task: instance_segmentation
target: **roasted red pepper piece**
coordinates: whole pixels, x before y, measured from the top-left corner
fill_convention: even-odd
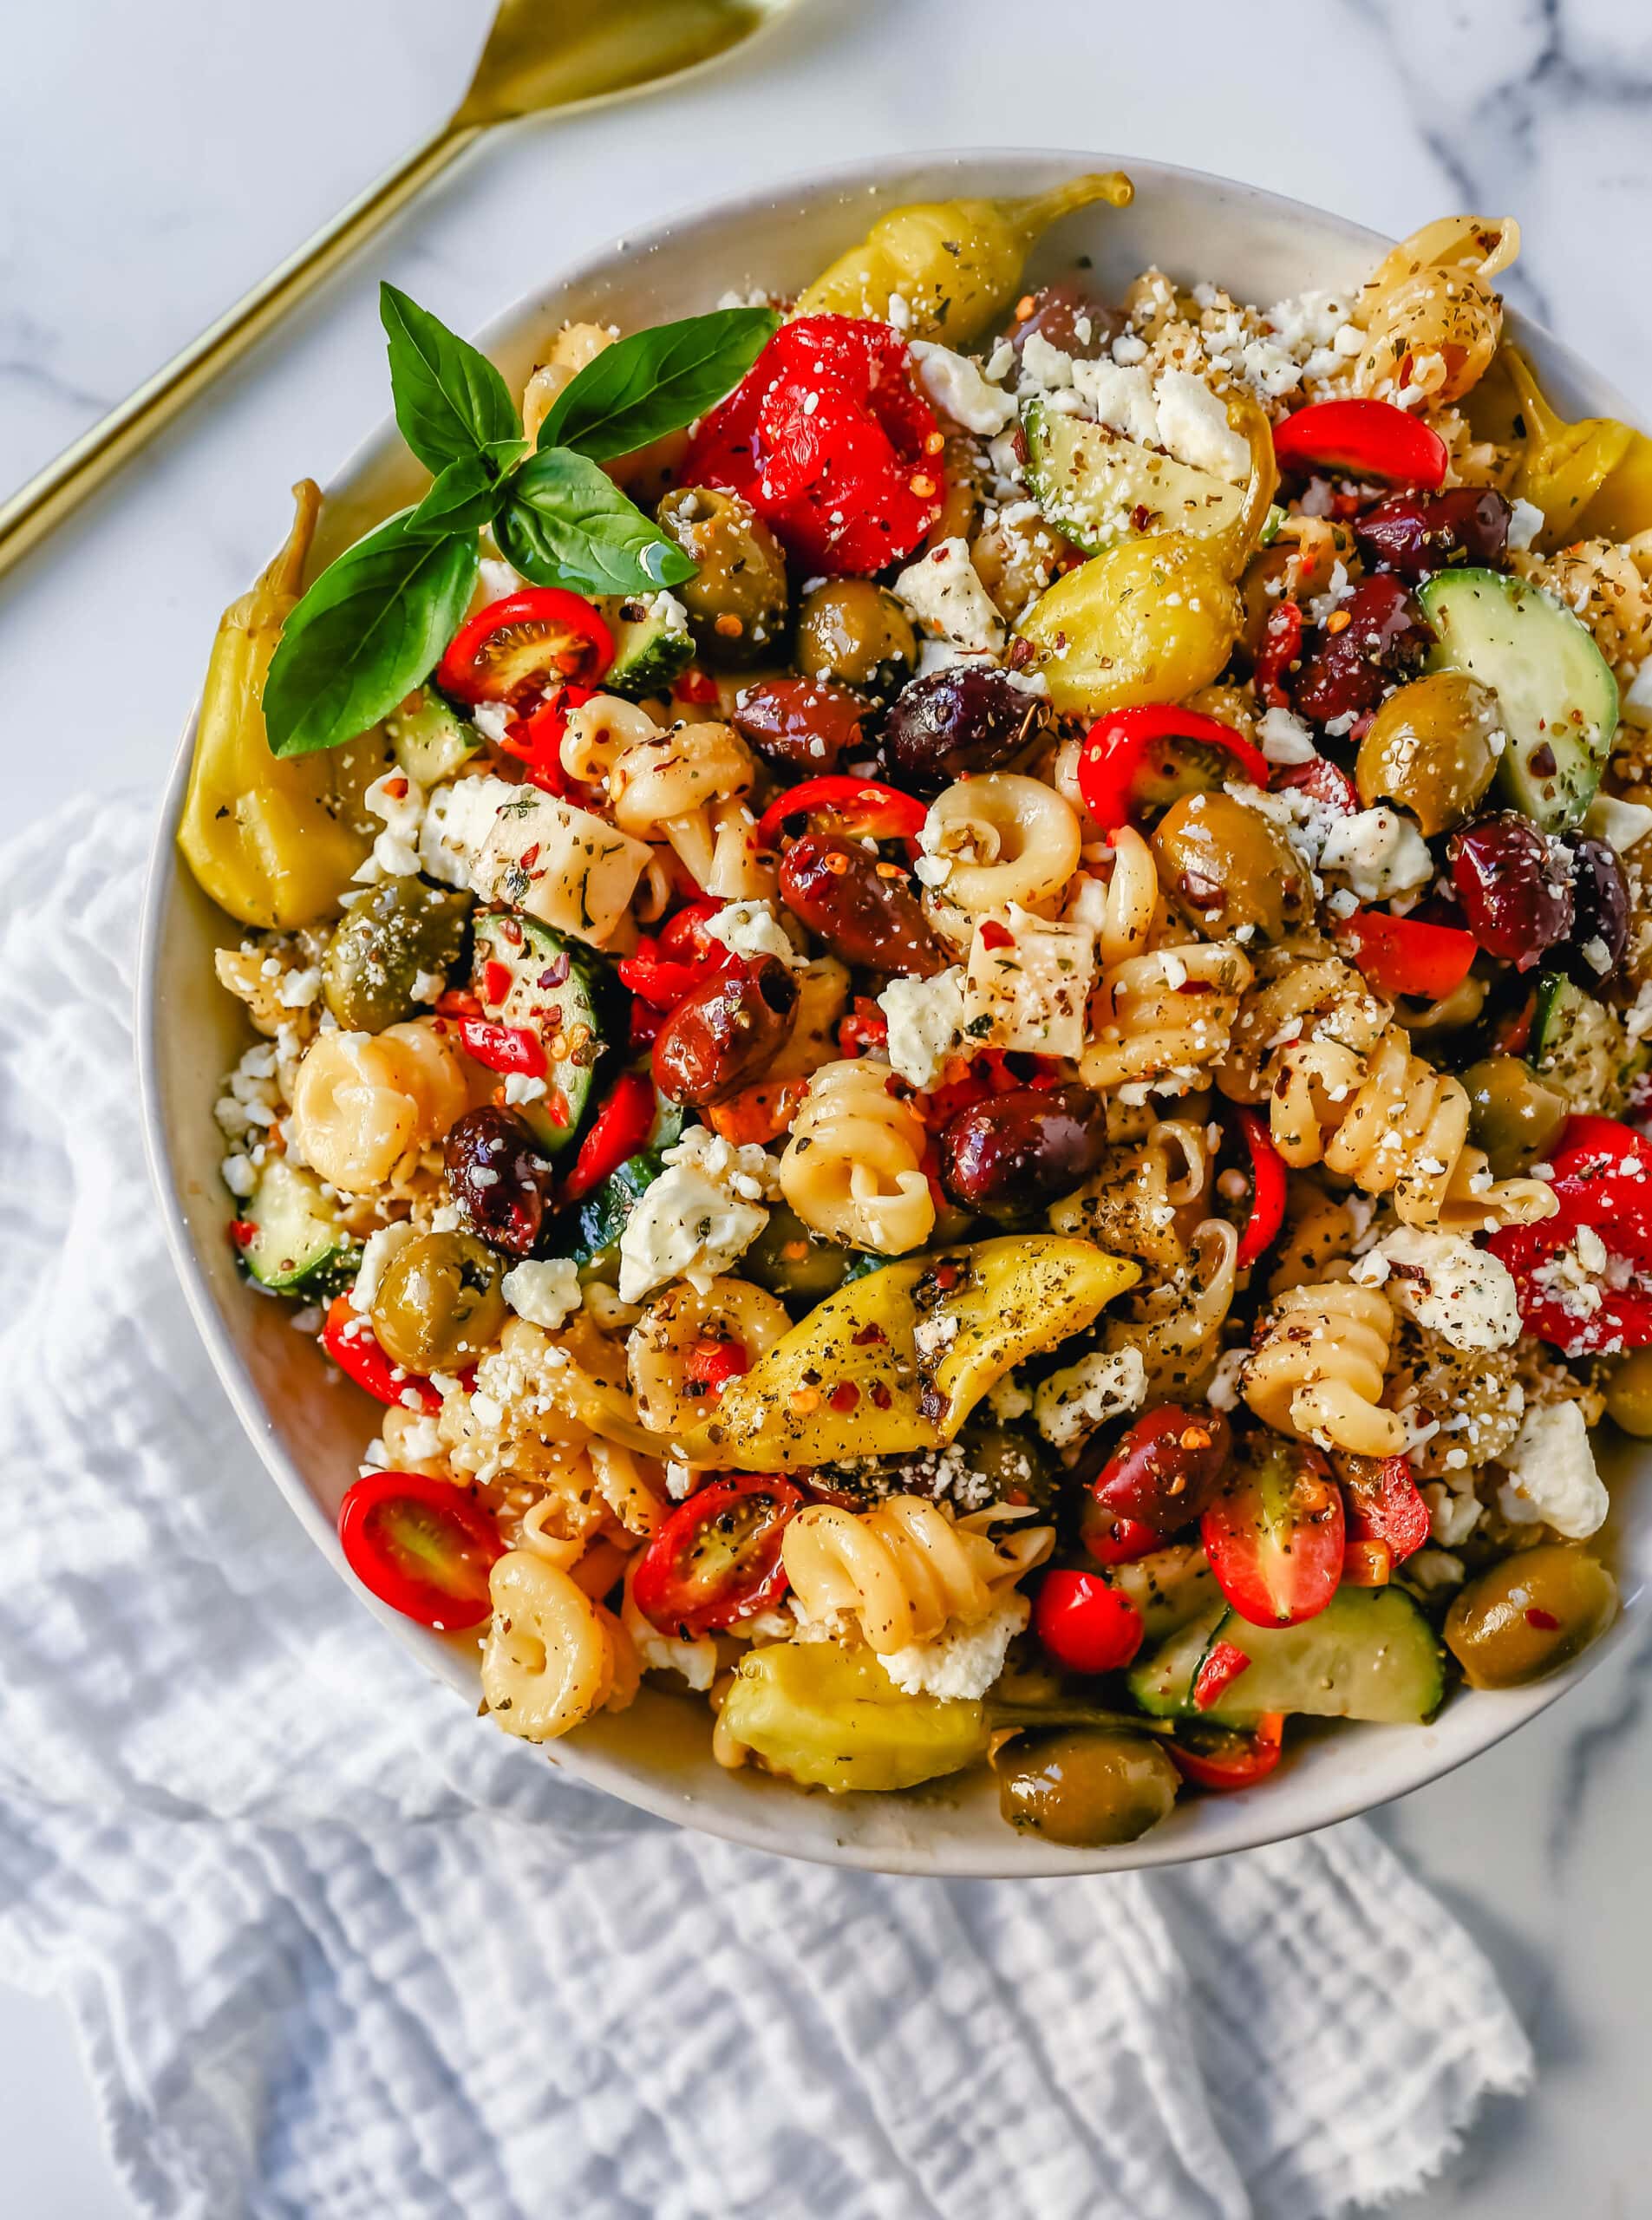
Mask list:
[[[1140,800],[1135,783],[1146,751],[1157,741],[1174,737],[1214,748],[1232,757],[1242,774],[1265,789],[1270,780],[1270,766],[1259,750],[1232,728],[1214,718],[1175,707],[1157,705],[1129,708],[1110,712],[1090,728],[1079,759],[1078,779],[1084,804],[1100,827],[1108,832],[1129,821]]]
[[[602,1105],[584,1139],[563,1187],[563,1199],[571,1203],[594,1188],[643,1146],[655,1119],[656,1105],[653,1084],[643,1073],[621,1073]]]
[[[1199,1665],[1192,1692],[1192,1700],[1196,1708],[1201,1711],[1211,1709],[1231,1683],[1249,1668],[1253,1660],[1235,1644],[1224,1639],[1214,1642]]]
[[[1449,452],[1440,434],[1414,415],[1388,402],[1366,397],[1316,402],[1298,410],[1273,428],[1274,454],[1281,470],[1303,474],[1313,472],[1432,489],[1444,482]]]
[[[594,697],[595,689],[568,683],[525,718],[513,721],[499,743],[501,752],[523,763],[527,780],[557,798],[585,792],[562,767],[561,748],[570,712]]]
[[[1368,908],[1356,912],[1338,929],[1367,981],[1387,999],[1405,996],[1439,1001],[1453,992],[1467,976],[1479,948],[1473,935],[1463,930]]]
[[[791,819],[822,815],[828,819],[830,829],[856,839],[869,837],[876,840],[917,839],[926,819],[924,803],[878,781],[839,775],[806,780],[778,795],[766,809],[756,828],[759,847],[771,848],[777,845],[782,829]]]
[[[1355,1541],[1386,1544],[1395,1564],[1403,1562],[1431,1538],[1431,1512],[1417,1488],[1407,1458],[1401,1455],[1384,1459],[1349,1459],[1343,1465],[1346,1533]]]
[[[346,1493],[339,1512],[338,1534],[344,1557],[358,1580],[378,1599],[421,1625],[448,1631],[477,1625],[491,1615],[488,1573],[505,1551],[492,1517],[459,1484],[419,1472],[382,1471],[361,1478]]]
[[[549,1068],[545,1044],[537,1032],[528,1028],[511,1026],[480,1018],[461,1017],[458,1022],[458,1031],[466,1053],[486,1068],[502,1074],[518,1074],[529,1077],[544,1077]]]
[[[1303,610],[1294,599],[1283,599],[1270,610],[1264,627],[1263,642],[1256,661],[1254,676],[1257,691],[1270,707],[1289,707],[1289,695],[1283,683],[1283,676],[1300,656],[1304,627]]]
[[[1652,1143],[1614,1120],[1584,1115],[1570,1120],[1551,1162],[1557,1213],[1546,1220],[1501,1229],[1488,1237],[1486,1246],[1504,1262],[1515,1279],[1525,1327],[1570,1357],[1623,1351],[1652,1345]],[[1586,1298],[1564,1302],[1544,1270],[1564,1251],[1577,1252],[1579,1235],[1587,1227],[1604,1249],[1606,1263]]]
[[[1252,1195],[1250,1214],[1242,1233],[1235,1262],[1241,1270],[1253,1264],[1269,1250],[1283,1224],[1288,1180],[1284,1163],[1274,1144],[1268,1120],[1256,1110],[1240,1107],[1235,1113],[1250,1156]]]
[[[788,1585],[780,1551],[785,1525],[806,1498],[798,1488],[780,1476],[753,1473],[712,1480],[681,1504],[655,1532],[638,1559],[631,1594],[637,1609],[661,1633],[689,1638],[739,1623],[779,1601]]]
[[[428,1379],[410,1374],[394,1363],[375,1338],[369,1316],[355,1309],[348,1292],[332,1299],[320,1339],[328,1356],[352,1381],[384,1405],[407,1407],[409,1394],[415,1398],[419,1408],[430,1415],[441,1411],[442,1397]]]
[[[1182,1739],[1191,1730],[1179,1727],[1177,1739],[1165,1744],[1167,1753],[1186,1779],[1210,1792],[1228,1792],[1247,1788],[1268,1776],[1278,1766],[1283,1750],[1283,1714],[1263,1714],[1249,1734],[1206,1727],[1192,1729],[1192,1740]]]

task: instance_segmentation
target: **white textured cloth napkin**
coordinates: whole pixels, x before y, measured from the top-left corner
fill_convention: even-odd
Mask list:
[[[130,1007],[146,809],[132,801],[68,813],[0,855],[0,1231],[5,1263],[0,1436],[9,1561],[0,1589],[0,1976],[67,1995],[82,2029],[114,2159],[144,2212],[205,2220],[1316,2220],[1414,2186],[1443,2160],[1483,2095],[1525,2085],[1531,2054],[1489,1968],[1464,1932],[1363,1827],[1155,1877],[971,1884],[841,1873],[771,1858],[679,1832],[559,1779],[539,1754],[493,1734],[412,1663],[314,1553],[243,1439],[196,1341],[165,1254],[136,1133]]]

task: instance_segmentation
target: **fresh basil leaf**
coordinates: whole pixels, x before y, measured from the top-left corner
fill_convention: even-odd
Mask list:
[[[480,454],[458,458],[441,472],[424,498],[405,520],[408,538],[433,539],[465,531],[475,531],[490,523],[506,496],[494,470]]]
[[[486,356],[388,282],[381,285],[381,317],[387,336],[395,414],[402,435],[418,460],[435,475],[449,463],[500,441],[521,438],[519,415],[500,373]]]
[[[559,446],[537,454],[509,483],[507,501],[494,522],[494,533],[506,559],[538,584],[567,586],[595,593],[635,594],[678,584],[695,575],[695,566],[613,483],[593,460]]]
[[[479,555],[473,530],[432,540],[411,532],[412,513],[402,513],[355,544],[323,572],[288,617],[265,681],[263,704],[269,745],[277,756],[296,755],[336,746],[357,735],[384,716],[429,675],[462,620],[477,574]]]
[[[717,311],[643,330],[605,348],[562,390],[541,425],[537,443],[540,452],[563,445],[599,461],[626,454],[694,421],[727,395],[751,367],[780,323],[778,311],[762,308],[739,308]]]

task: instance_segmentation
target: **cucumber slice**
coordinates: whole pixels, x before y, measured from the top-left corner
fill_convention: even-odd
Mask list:
[[[242,1211],[243,1220],[257,1229],[240,1255],[247,1272],[260,1285],[272,1291],[332,1295],[354,1278],[362,1251],[341,1224],[336,1209],[322,1192],[320,1182],[310,1171],[290,1165],[284,1158],[272,1158],[264,1167],[257,1188]]]
[[[427,788],[452,777],[460,766],[477,751],[479,743],[473,728],[443,695],[429,686],[422,686],[385,720],[385,728],[402,772]]]
[[[591,1102],[597,1067],[605,1045],[598,1014],[597,976],[581,944],[519,913],[486,912],[475,925],[473,981],[487,1019],[537,1033],[546,1049],[545,1094],[516,1107],[543,1148],[553,1154],[571,1144]],[[503,965],[510,977],[503,1002],[483,989],[499,982],[487,972],[492,965]]]
[[[1444,1650],[1421,1610],[1404,1590],[1391,1584],[1379,1588],[1342,1588],[1322,1613],[1293,1628],[1262,1629],[1229,1610],[1193,1622],[1129,1675],[1131,1691],[1143,1709],[1156,1715],[1196,1715],[1218,1724],[1246,1727],[1265,1713],[1296,1714],[1398,1724],[1423,1723],[1436,1711],[1444,1695]],[[1252,1661],[1210,1709],[1194,1714],[1191,1692],[1200,1663],[1213,1642],[1229,1640]]]
[[[1506,800],[1547,832],[1558,832],[1581,819],[1596,793],[1619,717],[1619,692],[1613,673],[1583,623],[1538,589],[1521,579],[1481,568],[1443,571],[1419,589],[1419,602],[1439,637],[1427,667],[1467,672],[1496,692],[1508,743],[1499,762],[1498,778]]]
[[[1107,1583],[1126,1596],[1141,1616],[1147,1642],[1162,1642],[1197,1618],[1209,1618],[1213,1609],[1221,1607],[1222,1599],[1203,1549],[1196,1544],[1172,1544],[1135,1560],[1108,1568]]]
[[[611,604],[611,624],[616,643],[615,657],[603,680],[604,689],[635,699],[667,689],[693,658],[694,646],[683,606],[667,592],[652,596],[624,599]]]
[[[1088,554],[1099,553],[1122,539],[1145,532],[1180,532],[1197,538],[1220,532],[1236,521],[1243,507],[1243,489],[1126,439],[1110,428],[1032,402],[1022,413],[1028,452],[1026,472],[1037,504],[1048,520]]]
[[[564,1232],[567,1252],[580,1269],[581,1277],[617,1281],[619,1238],[643,1192],[666,1170],[660,1152],[646,1148],[628,1159],[575,1206],[571,1234]]]
[[[1579,1113],[1603,1111],[1626,1081],[1622,1072],[1624,1042],[1621,1027],[1604,1006],[1558,971],[1541,974],[1537,987],[1531,1050],[1533,1068],[1558,1089]]]

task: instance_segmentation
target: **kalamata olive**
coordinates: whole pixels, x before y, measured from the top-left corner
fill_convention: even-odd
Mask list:
[[[1003,671],[990,667],[954,666],[911,682],[897,698],[885,717],[882,746],[889,764],[903,787],[928,799],[963,775],[991,771],[1006,764],[1027,744],[1039,715],[1039,701]]]
[[[1652,1346],[1633,1351],[1615,1362],[1603,1384],[1607,1414],[1622,1430],[1638,1438],[1652,1438]]]
[[[811,589],[805,596],[798,617],[793,660],[806,677],[844,682],[884,696],[901,685],[915,666],[917,650],[911,621],[893,595],[865,578],[829,580]]]
[[[1368,565],[1388,570],[1413,584],[1451,565],[1498,566],[1504,558],[1512,511],[1505,497],[1492,489],[1463,486],[1434,493],[1397,492],[1353,523],[1355,540]]]
[[[736,696],[731,720],[738,733],[767,761],[813,777],[835,774],[842,755],[860,752],[865,745],[862,726],[867,705],[850,691],[823,681],[789,676],[760,681],[742,689]]]
[[[539,1152],[524,1122],[500,1107],[484,1107],[467,1111],[449,1130],[444,1146],[445,1171],[454,1204],[475,1232],[495,1247],[516,1256],[527,1256],[534,1246],[551,1198],[553,1174],[549,1160]]]
[[[842,1285],[855,1254],[838,1243],[817,1237],[789,1206],[778,1202],[769,1207],[767,1224],[740,1260],[741,1275],[777,1296],[795,1311],[807,1310]]]
[[[1613,1577],[1589,1551],[1563,1544],[1545,1544],[1505,1558],[1471,1581],[1453,1603],[1443,1626],[1444,1637],[1472,1688],[1513,1688],[1540,1679],[1568,1662],[1602,1634],[1617,1614],[1618,1591]]]
[[[831,952],[852,966],[909,976],[930,976],[945,968],[948,960],[904,874],[849,838],[809,832],[792,842],[782,857],[778,880],[782,900]]]
[[[1528,819],[1514,811],[1502,811],[1482,819],[1453,834],[1446,846],[1453,882],[1466,926],[1486,952],[1526,970],[1570,933],[1575,907],[1565,850],[1554,847]]]
[[[1625,872],[1616,852],[1603,841],[1571,835],[1566,842],[1572,857],[1573,921],[1566,966],[1580,984],[1596,987],[1621,964],[1629,941],[1629,896]]]
[[[1016,1736],[994,1756],[1002,1815],[1011,1825],[1080,1849],[1133,1841],[1161,1822],[1173,1808],[1180,1780],[1177,1767],[1150,1736],[1121,1729],[1074,1727]]]
[[[698,566],[697,574],[679,589],[702,653],[714,664],[734,665],[759,659],[783,637],[787,624],[788,596],[784,554],[770,531],[741,497],[725,492],[695,486],[669,493],[657,507],[658,525]]]
[[[652,1058],[653,1076],[662,1094],[672,1102],[701,1107],[726,1099],[758,1077],[793,1029],[799,1002],[799,989],[793,973],[774,956],[761,955],[748,960],[743,970],[708,979],[674,1009],[655,1041]]]
[[[375,1334],[392,1361],[417,1374],[454,1370],[475,1361],[493,1345],[506,1321],[507,1308],[500,1288],[505,1265],[493,1250],[473,1236],[457,1231],[418,1233],[395,1252],[380,1281],[369,1307]]]
[[[1535,1163],[1544,1161],[1571,1113],[1565,1098],[1544,1084],[1528,1063],[1509,1054],[1487,1057],[1469,1067],[1461,1075],[1471,1102],[1470,1140],[1485,1152],[1494,1177],[1502,1179],[1525,1175]]]
[[[1258,811],[1225,793],[1198,792],[1185,795],[1166,812],[1150,841],[1164,888],[1182,913],[1206,936],[1217,938],[1249,926],[1263,944],[1276,941],[1311,917],[1314,899],[1310,880],[1296,850],[1280,830]]]
[[[1399,578],[1381,573],[1363,578],[1304,645],[1300,667],[1290,679],[1293,704],[1300,715],[1321,723],[1361,715],[1377,706],[1389,680],[1411,675],[1436,638]]]
[[[1466,672],[1444,671],[1417,678],[1383,700],[1360,745],[1355,774],[1360,799],[1366,808],[1388,801],[1408,812],[1427,837],[1447,832],[1464,820],[1483,798],[1495,774],[1502,739],[1499,708],[1492,691]]]
[[[1010,323],[1005,336],[1019,356],[1033,333],[1063,353],[1081,359],[1097,359],[1109,349],[1113,341],[1125,330],[1127,319],[1123,310],[1098,301],[1080,278],[1069,278],[1055,281],[1033,295],[1030,313]]]
[[[1163,1405],[1146,1414],[1133,1424],[1087,1488],[1091,1499],[1105,1512],[1171,1535],[1198,1518],[1220,1490],[1231,1451],[1231,1433],[1225,1418],[1214,1409]]]
[[[323,989],[327,1006],[345,1030],[378,1032],[413,1016],[418,1008],[414,991],[421,975],[443,975],[457,963],[472,896],[429,884],[415,875],[392,877],[351,897],[323,960]]]
[[[1012,1088],[961,1110],[943,1130],[939,1142],[940,1175],[944,1190],[958,1204],[1009,1225],[1035,1222],[1053,1200],[1079,1186],[1099,1165],[1107,1146],[1105,1106],[1089,1089],[1074,1083],[1047,1089]]]

